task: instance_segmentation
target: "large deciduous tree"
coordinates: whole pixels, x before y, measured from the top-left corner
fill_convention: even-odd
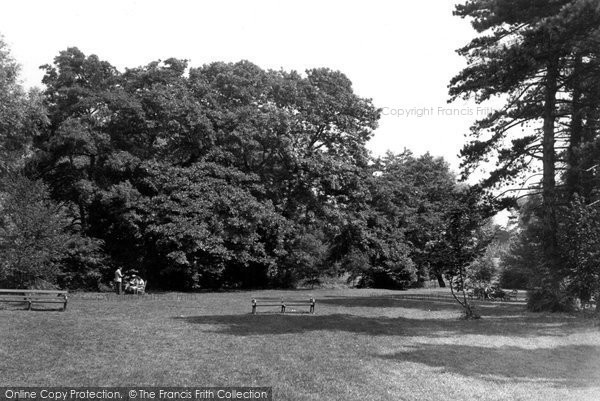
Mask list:
[[[71,205],[74,219],[85,233],[102,239],[115,261],[149,270],[156,277],[163,277],[156,269],[182,272],[181,287],[194,288],[204,285],[223,285],[230,276],[229,285],[257,285],[279,280],[284,271],[302,263],[308,243],[315,251],[311,264],[325,267],[327,236],[339,221],[336,213],[344,207],[361,171],[368,166],[369,158],[365,145],[377,123],[379,113],[370,100],[354,95],[351,83],[342,73],[325,69],[309,70],[304,76],[294,72],[266,71],[249,62],[210,64],[189,70],[185,60],[170,59],[119,72],[108,63],[71,47],[62,53],[46,68],[45,82],[51,125],[45,134],[36,141],[37,153],[31,168],[47,181],[54,197]],[[250,269],[265,279],[259,282],[248,279]],[[177,211],[168,214],[161,202]],[[228,204],[230,212],[220,212],[222,204]],[[291,274],[298,278],[306,274]]]
[[[31,162],[35,143],[41,142],[50,126],[41,92],[35,90],[25,91],[19,81],[19,67],[11,57],[6,44],[0,39],[0,271],[0,280],[3,286],[21,287],[54,284],[76,288],[97,288],[106,262],[102,254],[100,241],[82,237],[74,227],[65,203],[56,203],[50,197],[48,186],[39,180],[29,178],[23,174],[26,163]]]

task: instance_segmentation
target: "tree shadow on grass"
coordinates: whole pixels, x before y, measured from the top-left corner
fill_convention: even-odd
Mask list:
[[[563,319],[558,321],[554,320],[515,318],[469,321],[454,319],[411,319],[403,317],[389,317],[383,316],[371,317],[349,314],[290,314],[260,313],[255,315],[249,314],[225,315],[207,315],[173,318],[191,324],[205,325],[207,331],[236,336],[263,335],[275,335],[327,331],[355,333],[376,336],[411,336],[444,337],[455,334],[500,335],[527,337],[543,335],[554,336],[563,336],[581,327]]]
[[[0,311],[9,311],[40,312],[63,312],[62,304],[59,305],[61,306],[43,305],[44,306],[36,305],[32,306],[30,310],[27,303],[15,304],[9,305],[4,306],[4,305],[0,306]]]
[[[413,302],[415,303],[437,303],[441,305],[448,304],[457,304],[451,297],[438,298],[424,297],[410,297],[399,295],[378,295],[380,296],[362,297],[328,296],[326,296],[317,300],[319,304],[349,307],[371,307],[375,308],[386,307],[403,307]]]
[[[396,307],[426,310],[456,310],[461,308],[451,294],[444,295],[410,294],[401,294],[399,295],[386,295],[370,297],[355,297],[333,296],[326,296],[317,300],[318,304],[356,308],[391,308]],[[526,305],[522,302],[482,301],[472,299],[471,303],[481,309],[493,311],[494,310],[493,314],[502,314],[508,312],[524,311]]]
[[[514,346],[504,346],[493,348],[462,345],[419,344],[404,351],[386,355],[377,355],[377,357],[393,361],[402,361],[424,364],[448,372],[504,384],[517,383],[537,383],[545,386],[566,387],[593,387],[599,385],[600,373],[600,347],[589,345],[572,345],[543,348],[528,349]]]
[[[447,312],[457,314],[462,313],[462,308],[449,294],[442,296],[435,296],[405,294],[368,297],[361,297],[327,296],[317,300],[317,306],[322,305],[340,308],[363,308],[367,310],[371,308],[381,308],[387,311],[393,311],[394,308],[411,310],[415,313],[409,313],[409,317],[418,320],[416,316],[421,316],[426,320],[430,312]],[[471,303],[486,322],[492,320],[497,323],[506,323],[511,322],[515,325],[555,324],[560,325],[566,322],[575,330],[588,324],[572,315],[556,313],[531,313],[526,311],[526,305],[523,301],[515,302],[472,300]]]

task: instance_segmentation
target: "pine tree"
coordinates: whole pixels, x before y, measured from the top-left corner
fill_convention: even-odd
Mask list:
[[[533,188],[541,193],[543,201],[540,213],[543,229],[542,244],[544,265],[553,276],[550,281],[553,290],[558,291],[560,258],[557,240],[557,211],[559,196],[556,176],[564,167],[565,157],[573,159],[574,152],[563,152],[573,140],[573,149],[579,146],[579,123],[583,84],[593,72],[589,67],[595,65],[593,45],[600,32],[600,4],[591,0],[549,0],[532,2],[523,0],[475,0],[456,7],[455,15],[473,18],[473,27],[481,34],[458,52],[467,58],[468,66],[451,81],[450,92],[452,98],[473,96],[480,103],[496,96],[505,100],[504,106],[476,123],[472,128],[472,140],[462,150],[464,176],[468,175],[484,161],[495,158],[498,165],[482,183],[488,187],[520,180],[541,161],[542,167],[541,187]]]

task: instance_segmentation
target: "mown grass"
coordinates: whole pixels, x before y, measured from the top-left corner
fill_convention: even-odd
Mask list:
[[[0,310],[0,385],[137,386],[273,386],[275,400],[600,400],[600,333],[589,319],[563,314],[532,314],[525,312],[523,302],[481,303],[477,306],[484,319],[476,321],[460,321],[457,306],[444,291],[315,290],[311,291],[264,291],[225,293],[187,294],[166,293],[135,297],[95,294],[73,294],[67,312]],[[317,297],[316,314],[294,313],[282,315],[267,309],[256,315],[250,315],[250,298],[255,297],[306,297],[310,295]]]

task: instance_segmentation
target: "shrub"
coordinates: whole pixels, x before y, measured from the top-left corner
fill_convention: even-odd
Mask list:
[[[564,292],[554,292],[547,288],[539,288],[529,291],[528,296],[527,307],[528,311],[537,312],[547,311],[552,312],[569,312],[575,310],[575,302],[572,297],[564,294]]]

